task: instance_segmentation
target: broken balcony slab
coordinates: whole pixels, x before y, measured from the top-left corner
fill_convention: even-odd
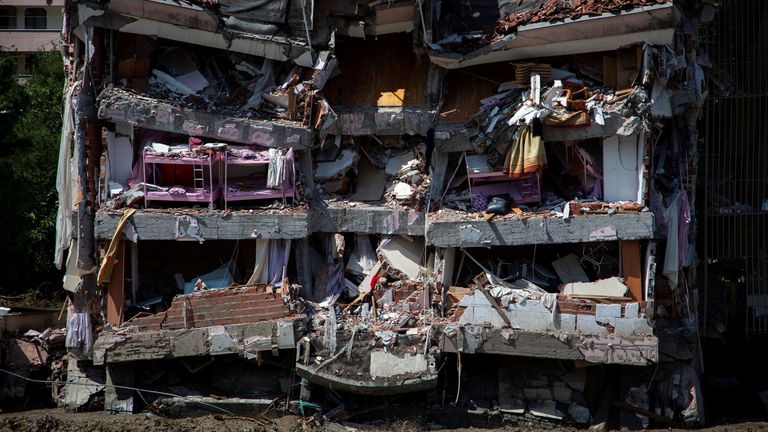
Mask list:
[[[428,108],[410,107],[349,108],[333,108],[338,117],[330,132],[339,135],[363,136],[368,135],[425,135],[430,127],[436,111]]]
[[[112,122],[123,122],[139,127],[233,142],[270,147],[305,149],[312,143],[313,133],[309,127],[303,127],[301,123],[282,120],[275,121],[257,120],[221,115],[216,113],[186,109],[163,100],[143,96],[115,87],[106,87],[99,96],[99,107],[98,114],[100,119]]]
[[[568,128],[544,125],[542,135],[545,142],[571,141],[584,140],[596,138],[606,138],[617,135],[626,136],[643,132],[643,122],[641,118],[636,116],[624,117],[618,112],[604,111],[605,124],[601,125],[594,122],[586,127]],[[475,151],[475,148],[472,143],[472,138],[478,134],[478,130],[461,124],[441,124],[436,128],[435,135],[436,149],[441,152]]]
[[[368,205],[364,203],[341,202],[335,201],[325,201],[312,207],[311,213],[312,217],[312,232],[325,232],[330,233],[349,232],[392,235],[424,235],[425,219],[424,213],[416,210],[408,209],[394,209],[389,207]]]
[[[299,208],[292,211],[278,210],[232,211],[162,211],[142,210],[136,211],[130,219],[139,240],[225,240],[248,239],[297,239],[306,238],[309,233],[309,222],[307,209]],[[120,211],[97,211],[95,219],[95,237],[99,240],[108,240],[112,238],[122,215]]]
[[[93,347],[93,364],[98,365],[145,360],[154,360],[197,356],[227,354],[237,354],[246,357],[256,352],[295,348],[295,341],[303,335],[306,323],[302,317],[277,320],[219,326],[172,330],[132,332],[122,329],[118,331],[105,331],[100,334]],[[285,325],[289,325],[293,331],[290,340],[281,341],[286,332],[281,330]],[[229,343],[222,343],[223,335]]]
[[[363,395],[382,396],[424,391],[437,387],[438,373],[424,373],[418,376],[393,380],[381,379],[353,379],[335,375],[327,370],[317,370],[317,367],[304,365],[296,362],[296,371],[299,376],[314,384],[340,391]]]
[[[498,37],[490,43],[464,55],[452,52],[433,49],[429,51],[430,60],[441,67],[452,69],[476,65],[523,59],[575,54],[613,50],[636,43],[647,43],[657,45],[664,45],[673,43],[675,24],[674,8],[671,2],[656,5],[639,7],[616,13],[606,13],[596,16],[583,16],[558,22],[545,22],[519,26],[516,33]],[[574,38],[573,34],[579,34],[580,38]]]
[[[462,213],[450,210],[442,210],[443,214],[437,217],[434,213],[428,215],[427,244],[439,247],[468,247],[513,246],[536,244],[578,243],[600,241],[631,240],[649,239],[654,238],[654,216],[652,212],[617,213],[610,215],[580,215],[569,218],[536,216],[525,218],[508,217],[486,221],[482,219],[469,219]]]
[[[617,364],[633,366],[644,366],[658,362],[658,340],[655,336],[645,335],[593,335],[535,332],[508,329],[486,328],[479,326],[466,326],[450,332],[440,331],[440,348],[445,352],[455,352],[459,351],[463,354],[491,354],[566,360],[582,360],[599,364]]]
[[[312,67],[311,49],[303,39],[295,39],[282,36],[240,32],[230,30],[222,31],[216,19],[200,8],[190,4],[165,2],[165,4],[148,0],[137,1],[133,0],[109,1],[107,6],[101,9],[82,3],[78,5],[79,22],[87,26],[95,26],[127,33],[137,34],[161,38],[263,57],[280,61],[292,60],[303,66]]]

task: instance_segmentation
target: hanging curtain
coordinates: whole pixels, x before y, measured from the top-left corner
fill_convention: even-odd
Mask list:
[[[270,241],[267,239],[256,239],[256,249],[254,269],[253,273],[249,279],[246,285],[269,284],[269,247]]]
[[[279,240],[271,240],[269,244],[269,283],[274,286],[282,286],[282,283],[287,271],[288,259],[289,261],[291,246],[291,239],[281,239]]]

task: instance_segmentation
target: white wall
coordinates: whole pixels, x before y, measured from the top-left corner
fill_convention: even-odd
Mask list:
[[[640,191],[640,177],[642,173],[643,156],[645,145],[645,138],[642,133],[629,136],[622,136],[616,135],[605,139],[603,143],[603,172],[604,176],[603,187],[604,201],[632,201],[639,202],[642,198],[642,191]]]
[[[63,23],[63,7],[40,7],[46,10],[47,25],[47,29],[61,30]],[[16,6],[17,18],[16,24],[18,29],[25,29],[25,14],[26,6]],[[6,4],[0,1],[0,5],[6,5]],[[11,4],[7,4],[8,6],[12,6]]]
[[[107,135],[107,168],[108,176],[107,180],[119,183],[127,189],[127,180],[132,176],[133,140],[133,129],[130,124],[122,123],[117,123],[114,133],[110,131]]]

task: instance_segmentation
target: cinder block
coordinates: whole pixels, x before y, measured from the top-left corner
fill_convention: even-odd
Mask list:
[[[653,335],[653,328],[649,325],[647,320],[643,318],[619,318],[613,320],[612,324],[615,329],[614,333],[622,335]]]
[[[595,317],[598,322],[606,323],[610,322],[611,318],[621,318],[621,304],[597,304]]]
[[[639,303],[629,303],[625,305],[625,312],[624,317],[627,318],[638,318],[639,316]]]
[[[528,300],[521,303],[510,303],[507,308],[510,312],[514,312],[521,311],[519,312],[540,313],[550,313],[549,309],[546,308],[541,302],[533,300]]]
[[[608,330],[604,327],[598,324],[596,320],[595,316],[589,315],[577,315],[577,330],[583,333],[593,335],[608,335]]]
[[[577,319],[575,314],[568,314],[560,313],[558,316],[558,321],[556,321],[553,330],[556,330],[566,332],[576,332],[576,323]]]
[[[549,322],[550,320],[550,316],[549,312],[545,313],[518,311],[513,312],[507,312],[511,324],[513,328],[528,331],[546,331],[550,326]]]

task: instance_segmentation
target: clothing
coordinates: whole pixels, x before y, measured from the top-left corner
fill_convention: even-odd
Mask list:
[[[284,178],[285,162],[285,158],[279,149],[269,148],[269,160],[267,178],[267,188],[272,189],[280,189],[282,186],[282,179]]]
[[[540,133],[541,125],[539,119],[534,119],[531,125],[524,125],[519,128],[513,139],[505,158],[504,168],[504,172],[511,177],[518,178],[524,174],[534,172],[543,169],[547,164],[547,159],[543,140]]]

